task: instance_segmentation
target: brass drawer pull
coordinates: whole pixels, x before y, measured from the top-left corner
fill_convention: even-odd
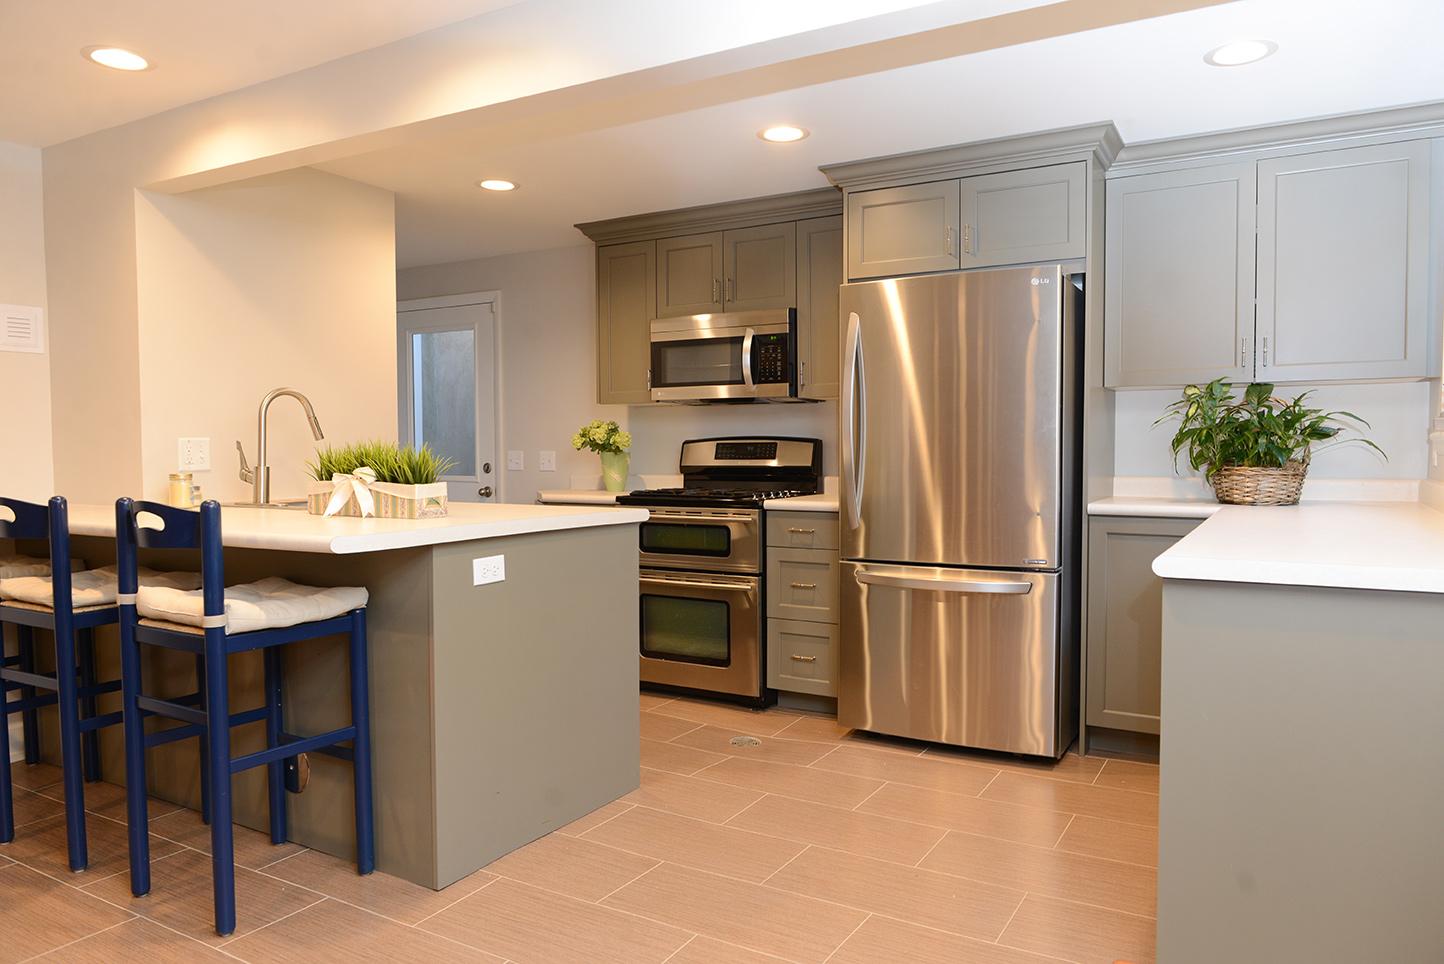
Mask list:
[[[811,535],[815,534],[816,529],[808,528],[789,527],[787,530],[789,533]]]
[[[807,656],[795,654],[791,654],[790,658],[795,661],[810,663],[815,662],[817,658],[816,656]]]
[[[789,585],[794,589],[807,590],[812,590],[816,588],[816,584],[812,583],[805,583],[793,582]]]

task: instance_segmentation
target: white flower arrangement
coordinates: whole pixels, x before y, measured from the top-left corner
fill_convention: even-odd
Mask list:
[[[632,438],[629,432],[621,429],[615,420],[594,420],[580,428],[572,438],[573,448],[579,451],[585,449],[600,453],[626,453],[632,444]]]

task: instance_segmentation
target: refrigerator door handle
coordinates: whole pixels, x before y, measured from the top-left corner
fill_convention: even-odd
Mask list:
[[[968,579],[936,578],[859,570],[855,576],[857,583],[894,588],[953,593],[1026,595],[1032,590],[1032,583],[1025,581],[1003,581]]]
[[[855,312],[849,312],[844,354],[842,396],[843,409],[841,421],[843,467],[845,487],[844,498],[847,508],[849,529],[860,526],[863,468],[865,463],[866,403],[861,347],[860,316]],[[853,429],[860,413],[860,431]]]

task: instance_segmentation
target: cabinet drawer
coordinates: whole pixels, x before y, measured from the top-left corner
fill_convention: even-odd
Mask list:
[[[794,549],[774,549],[769,552],[767,562],[767,613],[769,617],[836,623],[838,619],[838,591],[840,568],[838,552],[830,550]]]
[[[835,514],[822,513],[775,512],[767,516],[767,545],[790,548],[819,549],[829,549],[836,550],[840,548],[840,530],[838,518]]]
[[[767,684],[771,688],[785,691],[832,697],[836,696],[836,656],[838,645],[838,626],[830,624],[769,618],[767,625]]]

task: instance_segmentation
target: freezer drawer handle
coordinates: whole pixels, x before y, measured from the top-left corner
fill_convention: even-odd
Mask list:
[[[938,592],[994,594],[1029,594],[1033,585],[1026,581],[1001,581],[934,579],[921,577],[861,571],[856,574],[857,582],[870,585]]]

